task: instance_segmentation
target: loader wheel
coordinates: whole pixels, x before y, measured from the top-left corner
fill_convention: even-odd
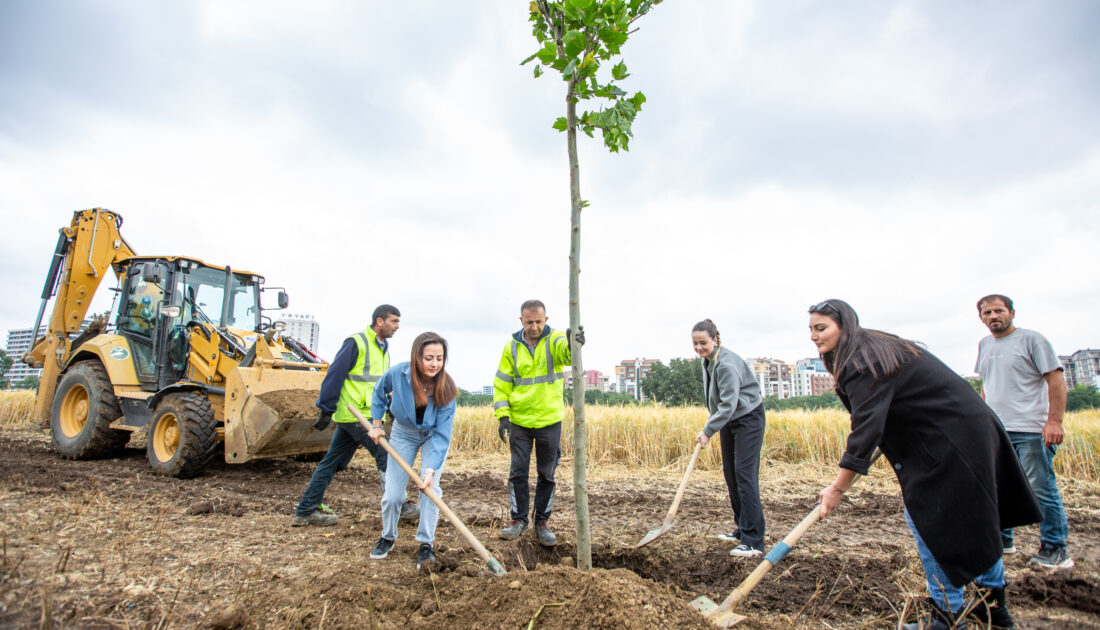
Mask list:
[[[196,392],[173,393],[164,397],[157,407],[149,431],[147,443],[147,456],[153,471],[158,474],[180,478],[191,478],[199,475],[212,460],[217,450],[217,424],[212,407],[204,394]]]
[[[87,459],[111,455],[123,447],[131,437],[128,431],[108,428],[121,414],[119,403],[115,396],[107,373],[103,366],[93,361],[85,361],[75,365],[66,371],[60,382],[52,405],[50,423],[53,448],[62,456],[69,459]]]

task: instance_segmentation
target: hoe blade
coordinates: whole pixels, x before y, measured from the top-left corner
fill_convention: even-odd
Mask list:
[[[747,617],[736,614],[731,611],[720,611],[720,606],[705,596],[700,596],[688,604],[697,610],[712,622],[716,627],[723,628],[728,628],[744,620]]]

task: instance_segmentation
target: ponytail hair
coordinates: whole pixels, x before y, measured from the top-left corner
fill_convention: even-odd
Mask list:
[[[694,325],[691,332],[704,332],[711,338],[715,340],[716,346],[721,347],[720,333],[712,320],[708,318],[701,321]]]

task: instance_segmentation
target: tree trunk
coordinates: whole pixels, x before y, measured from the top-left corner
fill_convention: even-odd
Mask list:
[[[575,499],[577,568],[586,572],[592,568],[591,542],[586,475],[586,429],[584,400],[585,384],[581,345],[574,342],[571,346],[574,420],[574,495]],[[567,95],[567,140],[570,178],[571,212],[570,262],[569,271],[569,320],[571,330],[578,331],[580,324],[580,309],[579,286],[581,240],[581,212],[583,203],[580,195],[579,168],[576,140],[576,112],[572,80]]]

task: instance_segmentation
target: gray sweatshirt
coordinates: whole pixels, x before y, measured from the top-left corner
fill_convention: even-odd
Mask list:
[[[711,359],[703,359],[703,381],[705,401],[710,415],[703,429],[704,434],[711,437],[730,421],[740,417],[754,410],[762,401],[759,385],[747,363],[737,354],[726,348],[720,346]]]

